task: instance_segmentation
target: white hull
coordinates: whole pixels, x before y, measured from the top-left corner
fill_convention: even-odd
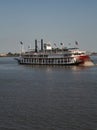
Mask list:
[[[75,60],[76,59],[71,57],[67,58],[24,58],[20,57],[22,58],[17,59],[19,64],[24,64],[28,65],[26,64],[31,65],[77,65],[82,63],[82,61],[78,60],[79,61]]]

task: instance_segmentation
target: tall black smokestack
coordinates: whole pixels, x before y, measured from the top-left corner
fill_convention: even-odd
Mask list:
[[[43,39],[41,39],[41,51],[43,51]]]
[[[37,52],[37,38],[35,41],[35,52]]]

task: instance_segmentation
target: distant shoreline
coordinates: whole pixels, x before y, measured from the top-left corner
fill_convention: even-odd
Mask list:
[[[0,56],[1,57],[17,57],[21,54],[17,53],[12,53],[10,52],[6,54],[5,53],[1,53]]]

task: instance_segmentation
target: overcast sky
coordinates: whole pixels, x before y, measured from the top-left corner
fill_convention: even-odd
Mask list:
[[[0,0],[0,53],[5,52],[19,52],[20,50],[20,41],[23,41],[25,49],[25,51],[30,44],[34,49],[34,42],[36,38],[39,42],[43,37],[45,43],[46,42],[50,42],[54,47],[54,43],[56,43],[58,47],[62,41],[67,48],[71,42],[71,47],[75,46],[75,41],[78,41],[78,45],[80,49],[91,51],[96,51],[97,53],[97,0]]]

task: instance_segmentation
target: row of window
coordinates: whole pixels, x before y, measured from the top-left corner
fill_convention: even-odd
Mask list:
[[[31,57],[36,58],[43,57],[47,58],[49,56],[47,55],[26,55],[23,57]]]
[[[51,64],[58,63],[56,64],[63,63],[67,63],[72,61],[72,58],[68,58],[60,59],[36,59],[26,58],[22,60],[22,63],[34,63],[45,64],[43,63],[47,64]]]

